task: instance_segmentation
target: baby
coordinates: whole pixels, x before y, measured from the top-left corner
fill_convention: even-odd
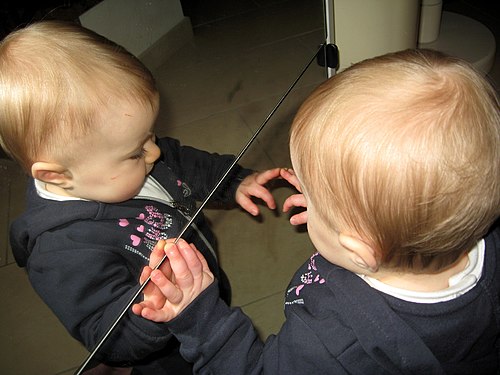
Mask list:
[[[301,106],[291,127],[290,150],[294,172],[283,170],[281,175],[302,192],[285,200],[285,211],[294,206],[308,207],[306,213],[292,217],[294,223],[306,222],[315,251],[293,277],[285,296],[285,321],[279,333],[262,342],[248,317],[237,308],[230,308],[219,298],[213,274],[195,244],[160,242],[153,252],[151,264],[166,253],[169,260],[156,270],[146,267],[140,279],[152,278],[144,291],[145,300],[133,306],[134,313],[157,322],[164,322],[181,343],[181,354],[194,365],[194,372],[227,374],[497,374],[500,368],[500,227],[494,224],[500,213],[500,115],[497,94],[483,77],[464,61],[428,50],[407,50],[366,60],[354,65],[320,85]]]
[[[10,34],[0,43],[0,141],[2,146],[32,178],[29,184],[27,209],[11,226],[10,239],[16,262],[26,269],[32,286],[63,324],[71,335],[92,351],[137,290],[140,272],[150,261],[150,254],[158,240],[176,237],[196,210],[196,202],[204,199],[235,160],[235,156],[213,154],[182,145],[176,139],[155,137],[154,126],[159,110],[159,96],[153,76],[140,61],[116,44],[76,24],[48,21],[33,24]],[[191,373],[191,366],[178,355],[178,344],[163,324],[151,323],[129,312],[96,356],[104,366],[134,369],[134,374],[175,373]],[[259,208],[250,198],[257,197],[274,210],[276,201],[264,185],[270,180],[279,176],[279,169],[257,173],[236,165],[211,199],[221,202],[235,202],[253,215],[259,215]],[[199,215],[184,236],[204,254],[211,271],[219,280],[218,287],[224,299],[229,302],[230,287],[218,264],[213,235],[203,216]]]

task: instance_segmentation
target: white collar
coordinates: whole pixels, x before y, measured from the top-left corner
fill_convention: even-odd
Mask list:
[[[172,199],[168,193],[152,176],[148,175],[143,186],[137,196],[133,197],[136,199],[147,199],[156,200],[162,202],[171,202]],[[42,198],[57,201],[89,201],[78,197],[63,196],[51,192],[46,189],[46,184],[39,180],[35,179],[35,187],[38,195]]]
[[[456,298],[464,294],[473,288],[479,280],[482,274],[485,250],[485,243],[483,238],[477,244],[468,254],[468,263],[465,269],[449,278],[449,287],[440,291],[428,292],[418,292],[395,287],[383,283],[371,277],[364,275],[358,275],[372,287],[384,293],[406,301],[418,303],[434,303],[448,301]]]
[[[80,200],[85,201],[84,199],[76,197],[64,196],[53,193],[47,190],[45,182],[35,179],[34,178],[35,186],[38,195],[42,198],[51,200],[60,201],[71,201]]]

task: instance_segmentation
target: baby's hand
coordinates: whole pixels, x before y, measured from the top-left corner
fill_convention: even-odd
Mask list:
[[[158,241],[150,255],[149,265],[144,268],[139,279],[141,286],[148,279],[153,269],[157,267],[157,266],[165,254],[164,251],[166,244],[165,240]],[[156,286],[153,282],[148,282],[143,291],[143,299],[145,304],[161,308],[165,303],[166,298]],[[166,259],[161,266],[162,272],[170,278],[172,277],[172,271],[168,259]],[[168,241],[172,243],[174,239]]]
[[[303,195],[299,180],[292,169],[281,169],[280,174],[282,178],[286,180],[298,190],[301,194],[295,194],[288,197],[285,201],[283,205],[283,212],[288,212],[291,208],[296,207],[307,207],[307,202],[304,195]],[[293,225],[299,225],[307,223],[307,210],[306,210],[294,215],[290,219],[290,223]]]
[[[268,189],[264,185],[273,179],[280,178],[280,168],[276,168],[260,172],[254,173],[246,177],[239,186],[236,192],[236,201],[239,205],[253,216],[257,216],[260,212],[258,206],[252,201],[251,197],[256,197],[262,199],[270,209],[276,209],[276,204],[274,198]]]
[[[146,267],[141,278],[151,276],[151,282],[144,289],[145,300],[132,306],[133,313],[156,322],[168,322],[177,316],[204,290],[213,282],[214,278],[203,255],[198,251],[194,245],[180,239],[177,245],[171,242],[165,243],[164,252],[168,257],[168,261],[166,261],[156,270],[151,271],[150,267]]]

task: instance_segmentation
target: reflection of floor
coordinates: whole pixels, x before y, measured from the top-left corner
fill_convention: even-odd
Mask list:
[[[184,143],[219,153],[237,153],[261,123],[315,51],[322,38],[322,2],[295,0],[238,1],[230,0],[191,0],[195,39],[154,72],[162,94],[162,109],[157,128],[158,136],[170,135],[178,138]],[[233,304],[240,305],[252,317],[263,335],[277,331],[282,321],[283,292],[293,272],[310,255],[311,249],[306,233],[296,231],[287,223],[287,215],[262,208],[262,218],[256,220],[236,209],[228,211],[206,210],[219,242],[221,262],[233,285]],[[7,249],[7,224],[22,209],[24,179],[17,168],[10,161],[0,160],[0,273],[2,309],[0,313],[0,374],[50,374],[70,375],[88,354],[67,335],[59,323],[33,292],[22,270],[17,267]],[[242,164],[257,169],[289,165],[287,138],[290,121],[298,105],[314,86],[324,79],[323,70],[313,64],[242,159]],[[489,26],[496,36],[499,31],[491,11],[483,11],[477,7],[487,1],[474,1],[474,7],[468,5],[471,1],[456,1],[444,4],[453,11],[464,12]],[[279,207],[291,190],[278,186],[275,191]],[[500,83],[500,67],[497,62],[491,75]]]

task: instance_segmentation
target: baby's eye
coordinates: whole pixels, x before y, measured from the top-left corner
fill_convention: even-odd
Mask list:
[[[138,154],[131,156],[131,159],[138,160],[136,159],[140,159],[144,157],[146,153],[146,151],[143,147]]]

